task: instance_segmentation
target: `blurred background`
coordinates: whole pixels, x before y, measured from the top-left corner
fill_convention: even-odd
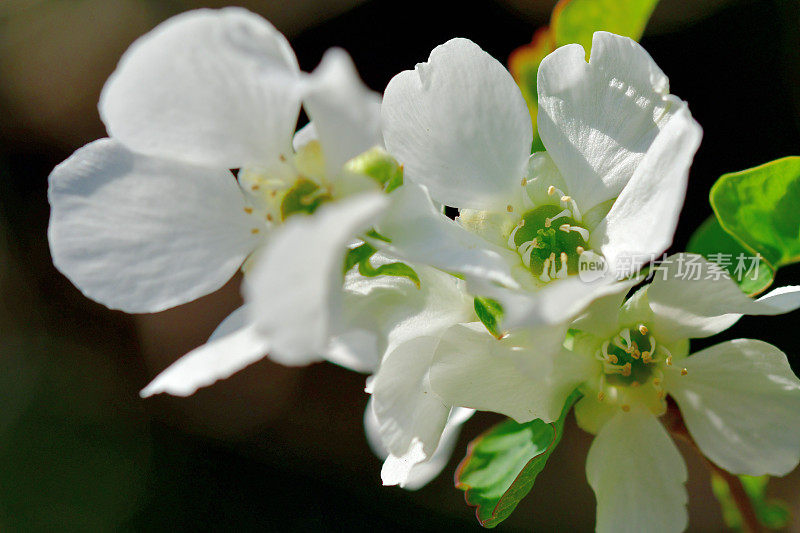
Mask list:
[[[136,393],[159,371],[207,338],[218,322],[239,304],[238,280],[194,303],[159,314],[132,316],[110,311],[84,298],[51,264],[47,244],[47,177],[52,168],[78,147],[105,134],[96,109],[98,92],[131,41],[173,14],[200,6],[221,7],[226,2],[181,0],[0,0],[0,531],[190,531],[213,530],[333,531],[392,530],[439,531],[480,529],[461,492],[453,488],[452,475],[468,441],[500,418],[486,413],[467,423],[452,463],[431,485],[415,493],[380,486],[380,461],[369,452],[362,430],[364,376],[327,364],[289,370],[265,360],[189,398],[158,397],[142,401]],[[689,193],[673,248],[681,251],[695,228],[711,213],[707,194],[716,177],[798,152],[800,137],[800,4],[794,0],[661,0],[641,42],[671,79],[672,92],[686,100],[706,133],[692,170]],[[270,19],[291,40],[303,70],[313,70],[327,47],[340,46],[350,51],[367,85],[380,92],[394,74],[426,59],[431,48],[455,36],[470,37],[502,62],[548,21],[554,0],[477,1],[250,0],[238,3]],[[569,421],[564,439],[532,491],[501,529],[592,531],[595,499],[585,480],[584,465],[590,438]],[[789,354],[796,371],[800,370],[800,347],[796,335],[799,313],[768,319],[745,318],[722,338],[755,336],[774,343]],[[690,530],[721,531],[721,516],[700,457],[682,447],[690,469]],[[800,473],[772,481],[770,491],[788,502],[800,516]],[[800,283],[800,268],[782,268],[775,284]]]

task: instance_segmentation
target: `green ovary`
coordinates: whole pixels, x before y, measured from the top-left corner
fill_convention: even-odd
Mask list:
[[[509,237],[509,245],[518,251],[524,263],[539,280],[546,282],[578,273],[580,254],[588,248],[587,242],[588,232],[580,223],[572,217],[572,212],[557,205],[543,205],[525,213],[520,222]]]

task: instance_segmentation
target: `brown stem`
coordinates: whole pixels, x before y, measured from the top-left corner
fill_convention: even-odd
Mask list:
[[[670,400],[664,419],[665,426],[675,437],[679,437],[693,447],[701,456],[709,469],[724,479],[728,485],[734,502],[742,518],[742,529],[744,533],[762,533],[766,531],[759,521],[751,500],[744,489],[740,479],[736,476],[716,465],[703,455],[685,425],[681,413],[675,404]]]

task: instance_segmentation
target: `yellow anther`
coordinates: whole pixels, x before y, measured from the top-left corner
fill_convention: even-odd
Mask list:
[[[605,393],[603,391],[599,391],[597,397],[599,402],[600,400],[600,402],[604,401],[605,397]]]
[[[576,251],[579,255],[583,253],[586,250],[583,247],[579,246],[577,248],[576,246]]]
[[[513,212],[513,206],[509,204],[506,208],[508,212]]]
[[[564,195],[560,198],[561,202],[566,202],[564,203],[571,201],[571,197],[567,195]]]
[[[642,361],[646,364],[652,363],[653,359],[649,351],[646,351],[641,353],[642,359]]]
[[[569,233],[570,231],[570,225],[568,224],[561,224],[563,225],[559,226],[559,230],[564,232]]]
[[[266,217],[267,221],[273,221],[273,217],[272,214],[267,214]]]
[[[682,376],[686,376],[688,373],[688,369],[684,368],[682,368],[680,372]]]
[[[547,190],[547,194],[549,195],[553,195],[555,192],[556,188],[552,185],[550,185]]]
[[[251,186],[251,190],[255,191],[259,189],[261,187],[257,184],[255,184]]]
[[[527,185],[527,180],[526,178],[522,178],[521,181],[521,186],[524,187]]]
[[[253,209],[250,207],[244,207],[244,212],[248,214],[252,214],[253,213]]]
[[[626,364],[622,366],[620,373],[623,376],[627,377],[631,375],[632,368],[631,363],[626,363]]]
[[[629,412],[630,410],[630,406],[626,404],[623,404],[621,407],[621,409],[625,412]]]
[[[552,220],[549,218],[545,218],[545,227],[550,227],[552,223]]]
[[[638,328],[639,331],[641,335],[647,335],[648,331],[648,329],[644,324],[640,324]]]
[[[665,361],[668,366],[671,366],[672,364],[672,355],[669,355],[666,359],[666,361]]]
[[[252,228],[251,231],[252,234],[257,234],[261,231],[257,228]]]

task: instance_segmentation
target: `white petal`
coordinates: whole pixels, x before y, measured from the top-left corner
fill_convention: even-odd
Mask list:
[[[385,91],[382,110],[385,143],[388,150],[404,165],[406,176],[428,187],[434,199],[449,206],[480,209],[505,209],[523,176],[532,141],[532,128],[527,107],[519,89],[504,66],[467,39],[454,39],[433,49],[427,63],[417,64],[415,71],[405,71],[392,78]]]
[[[321,207],[314,215],[308,217],[300,215],[290,218],[267,244],[246,280],[244,288],[245,300],[252,305],[253,318],[262,334],[270,339],[272,347],[270,355],[273,360],[286,365],[302,365],[319,360],[326,350],[331,336],[337,334],[342,302],[343,263],[347,244],[361,231],[365,230],[388,201],[385,195],[369,193]]]
[[[677,401],[688,429],[702,452],[719,466],[735,474],[760,475],[765,474],[781,476],[793,471],[800,459],[800,382],[791,369],[784,353],[770,344],[758,340],[739,339],[719,344],[699,352],[680,362],[687,371],[685,376],[676,368],[666,369],[664,385],[667,390]]]
[[[104,87],[99,104],[100,113],[110,135],[136,151],[227,168],[235,168],[273,162],[281,154],[288,154],[300,106],[299,70],[292,50],[285,38],[266,20],[241,8],[229,8],[220,10],[195,10],[173,17],[136,41],[123,56],[117,68]]]
[[[402,458],[391,455],[386,458],[381,472],[383,485],[398,485],[402,488],[409,490],[418,490],[437,477],[449,462],[458,440],[462,424],[475,412],[471,409],[453,408],[437,449],[431,458],[421,461],[415,461],[420,445],[412,446],[412,450]]]
[[[431,390],[428,375],[434,352],[439,342],[439,337],[430,336],[416,338],[399,345],[384,358],[371,384],[373,409],[379,422],[379,430],[384,444],[389,453],[398,457],[404,457],[411,452],[416,441],[420,449],[415,457],[423,459],[432,456],[438,445],[450,412],[450,406]]]
[[[686,509],[687,495],[684,485],[687,479],[687,471],[684,461],[665,429],[650,412],[639,406],[634,406],[630,412],[621,411],[603,426],[593,442],[588,454],[586,468],[588,481],[595,493],[597,501],[597,514],[596,529],[599,533],[680,532],[686,528],[688,520]]]
[[[159,374],[150,384],[141,391],[140,396],[145,397],[164,392],[178,396],[189,396],[201,388],[228,377],[263,358],[269,349],[269,342],[257,332],[254,326],[246,322],[246,308],[241,307],[226,318],[215,331],[207,343],[186,354]]]
[[[614,203],[609,213],[592,233],[589,243],[592,248],[601,250],[612,269],[624,258],[633,259],[637,267],[663,252],[671,243],[685,195],[689,168],[702,136],[702,129],[690,116],[688,108],[684,106],[678,110],[662,129],[635,170],[633,176]]]
[[[431,388],[448,404],[504,414],[523,424],[537,417],[549,422],[558,418],[568,395],[585,379],[591,369],[584,358],[567,352],[542,348],[538,342],[539,336],[547,333],[548,328],[532,333],[528,342],[521,346],[515,346],[515,339],[511,337],[499,341],[487,332],[482,324],[457,325],[445,333],[437,349],[430,373]],[[566,328],[557,333],[563,339]]]
[[[378,223],[378,232],[391,239],[391,245],[382,246],[394,255],[415,263],[427,264],[449,272],[461,273],[468,277],[509,286],[517,285],[510,271],[510,265],[520,263],[519,256],[513,251],[499,247],[464,229],[437,210],[424,187],[407,181],[402,187],[392,193],[393,203]]]
[[[245,200],[233,176],[226,170],[216,170],[139,155],[129,151],[111,139],[101,139],[80,149],[50,174],[48,196],[52,207],[48,235],[54,263],[85,295],[109,307],[133,313],[160,311],[195,299],[219,288],[234,274],[262,238],[264,222],[244,212]]]
[[[654,314],[654,333],[667,342],[689,338],[698,338],[712,335],[731,327],[743,314],[758,315],[772,315],[784,313],[800,307],[800,287],[785,287],[777,289],[757,300],[747,297],[729,277],[724,269],[696,254],[674,254],[654,268],[654,280],[647,290],[649,302]]]
[[[428,266],[411,264],[420,279],[419,287],[408,278],[396,276],[367,277],[360,275],[356,268],[349,272],[345,280],[344,330],[350,331],[354,329],[372,332],[381,346],[378,356],[411,338],[438,334],[454,324],[475,320],[474,315],[473,299],[465,290],[464,282],[455,277]],[[369,261],[376,267],[398,260],[378,252]]]
[[[323,151],[328,175],[332,176],[338,174],[345,162],[375,146],[383,144],[380,129],[380,95],[368,89],[360,79],[350,56],[343,49],[330,49],[325,54],[320,64],[309,77],[304,99],[304,105],[315,126]]]
[[[296,152],[301,150],[304,146],[313,141],[318,141],[319,137],[317,133],[316,128],[313,122],[310,122],[295,133],[292,144],[293,148]]]
[[[577,43],[561,47],[543,60],[538,70],[538,131],[548,152],[556,163],[568,185],[569,193],[585,211],[602,202],[618,195],[631,177],[661,128],[667,123],[673,111],[682,104],[669,94],[668,80],[644,49],[631,39],[604,32],[596,32],[593,39],[590,63],[586,62],[584,49]]]

